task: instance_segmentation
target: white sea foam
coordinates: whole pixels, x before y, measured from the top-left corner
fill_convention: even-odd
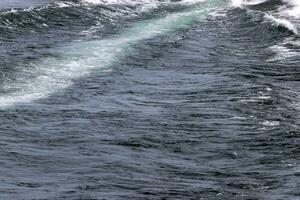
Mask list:
[[[153,4],[168,3],[173,2],[169,0],[167,1],[149,0],[81,0],[81,2],[85,3],[94,4],[98,4],[115,5],[131,5],[144,4],[142,5],[149,4]],[[179,3],[186,4],[193,3],[197,3],[207,1],[205,0],[184,0],[176,2]],[[173,3],[175,3],[174,1]]]
[[[298,0],[283,0],[288,4],[292,6],[287,7],[281,11],[283,12],[283,13],[298,19],[299,17],[300,19],[300,1]]]
[[[31,63],[30,67],[23,67],[24,70],[18,73],[20,78],[15,81],[7,81],[4,85],[4,90],[8,92],[0,97],[0,107],[7,107],[30,102],[37,99],[44,98],[57,91],[73,85],[73,79],[77,79],[88,74],[93,70],[108,70],[111,65],[120,57],[129,51],[131,45],[137,43],[138,41],[186,28],[194,21],[202,17],[207,15],[212,5],[207,4],[199,8],[193,8],[184,12],[170,14],[163,18],[144,21],[145,22],[136,23],[132,28],[117,36],[103,40],[83,42],[75,42],[68,47],[61,49],[59,58],[55,57],[45,58],[37,62]]]
[[[271,58],[268,60],[269,62],[280,61],[287,62],[285,61],[290,60],[298,57],[300,53],[300,41],[294,40],[290,38],[287,38],[282,42],[269,48],[271,51],[275,53],[275,56]],[[289,48],[286,46],[293,46],[296,48]]]
[[[300,22],[299,24],[300,10],[300,1],[298,0],[284,0],[285,4],[285,5],[280,7],[276,16],[276,17],[269,15],[265,17],[271,20],[276,24],[279,25],[284,26],[290,30],[296,35],[299,35],[299,28]],[[284,41],[277,44],[269,48],[271,51],[275,53],[275,56],[268,60],[272,62],[277,61],[284,61],[282,62],[292,61],[300,55],[300,46],[299,41],[292,37],[284,40]],[[295,48],[290,48],[290,46],[292,46]]]
[[[232,0],[232,6],[237,7],[241,7],[243,4],[243,0]]]
[[[261,123],[262,125],[272,127],[281,125],[280,124],[280,122],[276,121],[272,121],[266,120]]]
[[[78,4],[73,3],[61,2],[55,2],[56,5],[61,8],[69,7],[77,5]]]
[[[285,5],[280,7],[277,11],[280,13],[277,13],[278,17],[270,14],[268,13],[266,17],[274,21],[277,25],[281,25],[286,27],[291,30],[295,33],[299,33],[295,24],[294,25],[290,17],[296,18],[300,18],[300,1],[298,0],[283,0],[285,3]],[[266,2],[266,0],[232,0],[232,5],[236,7],[242,7],[246,6],[257,5]]]
[[[280,19],[273,16],[269,14],[266,14],[265,17],[270,20],[275,24],[273,25],[280,26],[284,27],[291,31],[295,34],[298,34],[298,31],[295,25],[291,22],[286,19]]]
[[[240,7],[250,5],[255,5],[260,4],[266,1],[267,0],[233,0],[231,1],[232,5],[232,6],[236,7]]]
[[[291,32],[295,35],[299,35],[299,30],[300,20],[299,22],[300,14],[300,0],[281,0],[285,3],[277,7],[272,10],[267,11],[261,10],[265,15],[265,19],[269,22],[271,22],[274,26],[283,27]],[[292,59],[299,55],[299,50],[295,49],[291,49],[287,46],[293,45],[292,46],[298,47],[297,42],[291,37],[280,43],[270,47],[268,49],[275,53],[276,55],[268,60],[268,61],[272,62],[280,60],[286,61],[288,59]],[[253,5],[260,4],[268,0],[232,0],[232,5],[238,7],[247,8],[247,5]],[[269,0],[267,1],[273,1]]]
[[[100,4],[115,5],[113,4],[122,5],[131,5],[140,4],[141,2],[142,1],[132,0],[82,0],[82,2],[92,4]],[[147,0],[143,1],[143,3],[150,3],[154,2],[150,0]]]
[[[156,8],[161,5],[167,5],[171,4],[173,5],[175,4],[188,6],[194,4],[204,2],[209,0],[184,0],[176,2],[172,2],[171,0],[160,1],[156,0],[81,0],[81,2],[86,4],[101,5],[122,5],[127,6],[125,5],[134,6],[138,6],[141,12],[148,12]]]

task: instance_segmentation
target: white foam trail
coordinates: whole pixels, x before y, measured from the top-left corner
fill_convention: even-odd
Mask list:
[[[0,107],[9,107],[17,104],[21,104],[31,102],[37,99],[44,98],[59,90],[61,90],[72,85],[74,79],[77,79],[88,74],[93,70],[109,70],[109,67],[120,57],[129,51],[131,45],[136,43],[142,40],[166,34],[170,32],[186,28],[194,21],[207,15],[209,10],[214,6],[205,3],[206,7],[197,8],[193,8],[184,12],[170,14],[163,18],[155,20],[150,20],[136,24],[130,29],[118,36],[113,38],[103,40],[84,42],[77,42],[68,47],[61,49],[61,58],[46,58],[31,64],[31,67],[23,67],[24,71],[19,74],[20,79],[14,82],[6,83],[4,89],[9,93],[0,97]],[[216,6],[223,2],[222,1],[215,5]]]

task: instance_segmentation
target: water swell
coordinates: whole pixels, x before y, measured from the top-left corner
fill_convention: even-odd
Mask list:
[[[295,25],[289,21],[285,19],[276,18],[273,16],[269,14],[266,14],[265,17],[267,20],[271,20],[270,21],[273,25],[278,27],[279,28],[283,28],[281,29],[286,30],[290,32],[295,35],[298,35],[298,30],[296,26],[297,25]]]
[[[169,33],[174,31],[183,30],[191,25],[195,21],[207,16],[211,9],[215,8],[225,3],[221,1],[205,2],[197,7],[193,7],[187,10],[166,15],[165,17],[157,19],[151,19],[139,22],[133,25],[127,30],[119,35],[115,35],[110,38],[98,40],[74,42],[67,46],[58,50],[60,53],[58,58],[54,57],[43,58],[38,61],[31,62],[28,67],[19,72],[19,79],[12,81],[6,81],[3,88],[6,93],[0,97],[0,107],[9,107],[18,104],[27,103],[47,96],[59,90],[61,90],[72,85],[73,80],[86,75],[93,70],[99,71],[109,71],[111,66],[117,59],[130,52],[130,46],[140,41]]]
[[[144,5],[113,1],[90,2],[66,1],[32,9],[17,9],[7,13],[8,20],[21,23],[17,25],[8,24],[12,31],[0,37],[0,88],[1,146],[1,175],[2,179],[0,199],[149,199],[296,199],[299,195],[298,163],[299,151],[299,81],[299,41],[297,36],[282,25],[276,25],[273,19],[267,19],[268,15],[287,20],[297,26],[296,18],[289,15],[280,18],[281,10],[259,9],[255,7],[232,8],[230,2],[210,0],[193,4],[164,1],[147,1]],[[272,61],[276,49],[289,56]],[[48,25],[39,27],[43,22]]]
[[[60,30],[62,35],[77,35],[65,40],[74,41],[64,47],[56,48],[56,52],[57,56],[52,56],[40,57],[28,63],[27,67],[21,68],[14,74],[15,78],[9,78],[5,72],[2,72],[4,76],[2,90],[3,94],[0,98],[0,106],[6,107],[29,102],[46,97],[73,84],[73,80],[82,77],[94,70],[109,71],[113,63],[130,51],[130,46],[142,40],[162,35],[179,30],[183,30],[189,27],[191,23],[214,12],[212,11],[228,5],[228,1],[213,1],[193,0],[173,1],[139,0],[135,1],[131,0],[125,1],[112,0],[108,1],[96,0],[83,0],[81,1],[68,1],[52,3],[42,7],[36,8],[5,11],[0,14],[1,33],[3,34],[0,39],[16,37],[21,33],[32,34],[32,32],[45,33],[46,37],[51,37],[47,34],[55,30],[57,35]],[[290,37],[291,34],[297,35],[297,27],[287,20],[274,18],[272,13],[261,11],[266,16],[262,19],[272,25],[279,27],[283,27],[283,31],[290,34],[282,34],[283,37]],[[170,7],[170,5],[180,5],[179,9],[174,9],[166,14],[163,12],[158,12],[150,18],[144,17],[153,10],[165,9]],[[140,16],[139,22],[132,24],[126,24],[127,28],[120,25],[123,20],[137,17]],[[241,1],[235,0],[231,3],[235,6],[244,7]],[[274,48],[277,44],[269,48],[270,50],[279,49],[284,54],[287,50],[282,51],[283,48]],[[112,32],[114,26],[120,26],[119,31]],[[250,5],[261,4],[263,1],[255,1]]]
[[[119,12],[124,16],[129,14],[134,10],[124,7],[115,7],[101,6],[101,8],[95,9],[92,10],[90,7],[81,5],[82,4],[68,2],[52,3],[46,6],[36,8],[16,9],[5,11],[0,14],[0,20],[1,28],[6,30],[13,29],[20,32],[28,32],[32,31],[41,32],[52,28],[59,29],[63,29],[67,27],[73,30],[77,27],[81,25],[91,25],[95,23],[95,21],[102,21],[103,23],[111,21],[120,16]],[[1,31],[1,33],[5,33],[5,31]]]
[[[284,35],[283,39],[277,41],[277,43],[266,48],[276,55],[267,60],[272,61],[281,61],[286,62],[290,59],[291,63],[299,54],[299,38],[298,33],[299,35],[300,20],[299,22],[300,13],[299,11],[300,5],[299,1],[290,0],[246,0],[232,0],[232,5],[239,8],[246,9],[254,13],[263,13],[264,17],[263,23],[268,23],[273,26],[277,27],[277,31],[288,32],[292,35]],[[293,46],[297,48],[289,48],[289,46]]]
[[[67,32],[70,34],[86,30],[89,27],[99,27],[103,28],[108,25],[110,30],[112,27],[121,25],[123,20],[139,17],[142,19],[157,16],[162,17],[171,12],[175,12],[186,9],[190,6],[196,5],[206,0],[189,0],[175,1],[169,0],[165,1],[151,0],[130,0],[124,1],[112,0],[108,1],[100,0],[82,0],[80,1],[63,1],[53,2],[43,6],[27,8],[15,8],[0,11],[0,36],[11,38],[20,33],[45,32],[51,30]]]
[[[251,10],[264,12],[267,20],[271,20],[273,25],[284,28],[297,35],[298,33],[298,29],[296,24],[294,24],[292,19],[290,18],[291,14],[287,14],[292,12],[291,10],[297,9],[298,5],[292,4],[290,3],[292,2],[285,2],[281,0],[269,1],[271,0],[254,0],[250,1],[238,0],[232,0],[232,2],[233,6],[243,8],[249,9]]]

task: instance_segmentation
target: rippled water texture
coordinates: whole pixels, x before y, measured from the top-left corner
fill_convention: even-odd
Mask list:
[[[295,200],[300,198],[299,125],[300,93],[299,88],[300,45],[299,36],[300,14],[298,1],[182,0],[89,0],[75,1],[17,0],[0,2],[0,199],[88,199],[229,199]]]

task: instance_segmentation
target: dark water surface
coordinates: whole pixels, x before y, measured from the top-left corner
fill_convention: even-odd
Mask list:
[[[1,73],[0,92],[0,199],[211,199],[285,199],[292,200],[300,199],[300,174],[299,161],[300,151],[299,80],[300,52],[298,31],[299,21],[296,3],[285,3],[273,9],[255,9],[241,5],[236,1],[211,0],[207,1],[91,1],[86,2],[72,1],[1,1],[0,26],[0,69]]]
[[[5,9],[18,8],[27,8],[40,6],[45,5],[51,2],[55,2],[55,0],[2,0],[0,3],[0,8],[1,10]]]

